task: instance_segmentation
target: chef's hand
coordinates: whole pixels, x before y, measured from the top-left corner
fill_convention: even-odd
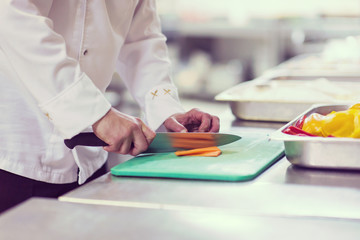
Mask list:
[[[218,132],[220,127],[219,118],[217,117],[201,111],[197,109],[193,109],[185,113],[178,113],[171,116],[166,120],[165,119],[164,125],[168,131],[175,132]]]
[[[120,112],[113,108],[111,108],[107,114],[93,125],[93,130],[96,136],[108,144],[104,149],[109,152],[113,152],[123,154],[129,154],[134,156],[146,150],[154,138],[156,134],[138,118],[130,116],[126,114]]]

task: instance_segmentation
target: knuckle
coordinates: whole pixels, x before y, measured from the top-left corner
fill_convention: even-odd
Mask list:
[[[145,151],[146,149],[147,151],[148,145],[144,145],[140,147],[139,150],[141,152]]]
[[[124,154],[128,154],[131,149],[127,144],[124,144],[120,146],[118,150],[118,153],[122,154],[126,155]]]
[[[141,147],[141,148],[134,149],[132,152],[132,154],[137,155],[145,151],[147,148],[145,148]]]
[[[209,113],[204,113],[204,116],[209,119],[213,118],[212,117]]]
[[[128,154],[128,151],[120,150],[116,152],[119,154],[125,155]]]
[[[140,124],[137,120],[136,122],[134,122],[131,124],[129,130],[130,128],[130,132],[136,131],[140,129],[141,129],[141,122]]]
[[[136,151],[132,151],[128,153],[133,156],[136,156],[141,153]]]
[[[155,138],[156,136],[156,134],[153,130],[152,132],[151,130],[149,138],[150,136],[151,140]]]
[[[105,150],[109,152],[114,152],[114,153],[118,152],[118,149],[113,146],[111,146]]]
[[[124,138],[124,139],[130,136],[131,135],[133,131],[133,127],[128,127],[130,128],[125,128],[123,131],[122,138]]]

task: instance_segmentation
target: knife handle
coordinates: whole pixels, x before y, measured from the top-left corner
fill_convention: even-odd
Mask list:
[[[80,133],[70,139],[65,139],[64,142],[67,147],[71,149],[78,145],[89,146],[108,146],[108,144],[99,138],[92,132],[87,132],[85,133]]]

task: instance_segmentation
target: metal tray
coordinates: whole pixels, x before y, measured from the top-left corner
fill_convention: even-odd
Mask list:
[[[348,77],[359,78],[360,74],[360,70],[358,66],[358,62],[340,61],[325,61],[321,55],[322,54],[301,54],[290,59],[267,71],[267,73],[274,74],[280,76],[290,76],[313,77]]]
[[[269,136],[271,140],[279,140],[284,141],[285,149],[285,154],[288,161],[295,165],[305,167],[314,168],[343,169],[360,170],[360,139],[350,138],[340,138],[308,137],[289,135],[282,132],[283,130],[292,125],[294,125],[297,120],[304,115],[309,115],[313,113],[319,113],[324,115],[329,113],[332,111],[338,111],[347,110],[351,105],[343,105],[338,104],[334,105],[320,105],[314,106],[300,115],[278,130]]]
[[[315,82],[320,78],[305,79],[300,77],[296,78],[290,78],[274,76],[272,77],[264,77],[239,84],[219,94],[214,98],[218,101],[225,101],[229,102],[233,114],[239,119],[264,121],[287,122],[293,119],[302,112],[315,104],[346,104],[360,101],[360,77],[358,81],[351,79],[337,77],[337,78],[326,79],[325,85],[320,82]]]
[[[314,69],[280,69],[274,68],[276,69],[271,69],[265,72],[265,75],[274,76],[278,79],[283,79],[294,80],[301,79],[308,80],[316,78],[321,78],[321,77],[333,80],[343,79],[345,81],[360,81],[360,71],[341,71]]]

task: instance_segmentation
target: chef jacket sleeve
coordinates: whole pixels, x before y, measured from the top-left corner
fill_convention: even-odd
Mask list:
[[[81,71],[78,60],[67,56],[65,42],[62,36],[56,33],[53,29],[52,21],[48,18],[44,17],[36,6],[29,0],[0,0],[0,49],[7,57],[8,62],[18,77],[37,101],[41,109],[54,125],[57,129],[65,138],[69,138],[75,135],[89,126],[105,115],[110,108],[110,103],[105,99],[104,95],[93,83],[85,73]],[[47,0],[42,3],[46,4]]]
[[[177,90],[171,79],[171,66],[168,55],[165,36],[161,32],[160,21],[156,11],[155,0],[140,0],[137,7],[124,45],[120,53],[117,66],[118,71],[133,96],[140,106],[150,127],[155,131],[167,118],[173,114],[184,111],[179,101]]]

